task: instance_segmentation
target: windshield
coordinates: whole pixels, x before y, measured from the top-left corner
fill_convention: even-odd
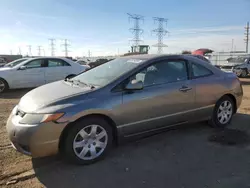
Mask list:
[[[97,86],[103,86],[108,84],[127,72],[138,66],[138,65],[144,61],[145,60],[136,59],[122,58],[118,58],[113,60],[94,68],[87,71],[73,78],[73,80],[78,80],[87,84]]]
[[[8,67],[13,67],[24,61],[28,59],[29,58],[21,58],[23,59],[18,59],[11,62],[3,66]]]

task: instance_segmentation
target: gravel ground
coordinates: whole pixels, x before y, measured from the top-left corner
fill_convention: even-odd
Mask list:
[[[5,126],[7,118],[14,105],[17,104],[21,96],[29,90],[15,90],[0,96],[0,187],[58,187],[62,188],[75,187],[83,188],[87,187],[100,188],[141,188],[163,188],[167,187],[176,188],[224,188],[241,188],[250,187],[250,142],[248,132],[250,135],[250,79],[243,79],[244,95],[243,101],[240,109],[234,118],[230,126],[224,131],[219,132],[201,123],[189,125],[185,125],[169,131],[139,140],[130,142],[122,145],[110,152],[106,159],[95,164],[86,166],[77,166],[68,164],[61,160],[60,156],[56,156],[40,159],[32,159],[17,152],[11,147],[7,136]]]

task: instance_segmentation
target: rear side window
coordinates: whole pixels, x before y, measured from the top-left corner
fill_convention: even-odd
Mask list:
[[[213,73],[213,72],[201,65],[192,63],[192,76],[193,78],[206,77],[214,74]]]
[[[69,64],[64,61],[60,59],[48,59],[48,67],[52,67],[65,66],[71,66]]]

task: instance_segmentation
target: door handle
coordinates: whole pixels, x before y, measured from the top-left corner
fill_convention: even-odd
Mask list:
[[[178,90],[182,92],[186,92],[192,89],[192,88],[185,86],[183,86]]]

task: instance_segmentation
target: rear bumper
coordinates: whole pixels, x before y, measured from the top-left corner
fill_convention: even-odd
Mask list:
[[[58,152],[60,136],[66,124],[59,124],[51,122],[34,125],[23,125],[18,123],[18,117],[12,113],[11,114],[8,119],[6,127],[7,129],[8,135],[13,147],[18,151],[26,155],[28,155],[34,157],[43,157],[52,155],[57,153]]]

